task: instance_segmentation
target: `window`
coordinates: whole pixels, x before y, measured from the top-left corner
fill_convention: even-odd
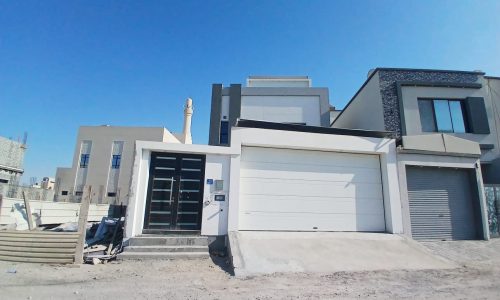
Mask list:
[[[464,108],[462,101],[458,100],[445,100],[437,99],[433,100],[425,99],[419,99],[418,102],[422,132],[440,132],[463,133],[467,132],[466,121],[464,115]]]
[[[83,192],[81,191],[76,191],[75,194],[77,196],[82,196],[83,194]]]
[[[108,192],[107,195],[109,197],[116,197],[116,193],[112,192]]]
[[[9,181],[5,179],[0,179],[0,183],[8,183]]]
[[[86,168],[88,167],[89,159],[89,154],[81,154],[80,163],[80,168]]]
[[[63,191],[62,190],[61,195],[67,196],[65,195],[68,195],[68,191]]]
[[[121,161],[121,155],[112,155],[112,166],[111,164],[112,169],[119,169]]]
[[[229,137],[229,125],[228,121],[221,121],[220,132],[220,141],[219,139],[220,144],[226,144],[226,145],[230,142],[228,141]]]

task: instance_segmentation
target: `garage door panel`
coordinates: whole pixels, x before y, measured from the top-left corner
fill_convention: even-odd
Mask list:
[[[322,196],[329,195],[332,197],[364,197],[368,198],[381,199],[382,191],[381,184],[354,183],[356,184],[348,183],[336,182],[316,184],[306,183],[299,184],[294,182],[290,182],[286,180],[273,179],[273,180],[245,178],[241,180],[241,189],[240,193],[243,195],[252,195],[256,194],[263,195],[288,195],[292,196],[296,195],[301,196]]]
[[[241,154],[245,156],[245,162],[254,163],[266,163],[283,164],[288,165],[290,161],[294,161],[298,164],[303,165],[308,165],[312,167],[317,166],[328,166],[354,168],[369,168],[378,169],[380,166],[376,155],[364,155],[348,153],[336,152],[334,156],[332,156],[332,152],[300,150],[294,150],[282,151],[284,149],[251,147],[244,147]]]
[[[383,216],[377,214],[367,215],[330,214],[291,213],[286,214],[278,213],[271,213],[258,212],[254,213],[240,214],[240,230],[288,230],[295,231],[299,225],[301,230],[340,231],[368,231],[379,232],[385,230],[385,224]],[[273,223],[273,227],[269,229],[269,223]]]
[[[259,211],[264,212],[289,213],[293,212],[297,213],[304,212],[316,213],[359,214],[375,214],[384,215],[382,198],[375,200],[371,198],[335,198],[335,199],[323,197],[295,197],[271,196],[263,197],[259,195],[246,196],[248,201],[242,203],[240,209],[244,212],[254,212]],[[307,203],[307,207],[304,207],[304,203]]]
[[[290,172],[289,166],[272,164],[257,163],[255,164],[246,166],[242,164],[240,174],[241,178],[261,178],[272,179],[276,178],[281,179],[314,181],[349,182],[359,182],[374,183],[381,184],[380,169],[364,169],[358,168],[358,170],[354,169],[323,166],[319,167],[315,170],[307,170],[301,165],[296,165],[294,168],[294,172]]]
[[[240,230],[307,230],[348,231],[385,231],[383,196],[378,156],[358,154],[249,147],[242,147],[240,177],[240,213],[239,226]]]
[[[470,184],[468,171],[463,169],[421,167],[407,167],[408,198],[409,202],[412,237],[415,239],[428,240],[450,240],[473,239],[477,239],[477,226],[474,213],[474,201],[478,201],[472,194]]]

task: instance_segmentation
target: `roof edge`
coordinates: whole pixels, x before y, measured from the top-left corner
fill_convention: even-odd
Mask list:
[[[385,138],[391,138],[392,132],[384,131],[378,131],[355,129],[336,128],[301,125],[295,124],[279,123],[263,121],[242,119],[238,119],[236,123],[235,127],[254,128],[276,130],[303,132],[324,134],[341,135],[357,136],[362,137]]]

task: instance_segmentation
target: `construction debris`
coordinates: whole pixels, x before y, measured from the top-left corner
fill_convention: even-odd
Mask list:
[[[118,254],[122,251],[123,229],[124,218],[119,218],[103,217],[101,222],[93,225],[87,232],[84,251],[84,262],[93,264],[106,263],[107,261],[115,259]]]

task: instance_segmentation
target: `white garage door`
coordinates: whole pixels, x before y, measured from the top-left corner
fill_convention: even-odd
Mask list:
[[[243,147],[241,161],[239,230],[246,230],[341,231],[369,231],[378,232],[385,231],[385,223],[379,158],[375,155],[353,154],[342,153],[254,147]]]

